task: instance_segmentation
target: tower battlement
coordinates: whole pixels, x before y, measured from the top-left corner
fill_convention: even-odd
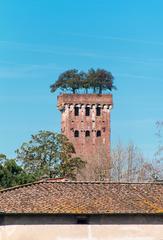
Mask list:
[[[106,105],[112,106],[113,104],[112,99],[112,95],[110,94],[76,94],[62,94],[58,96],[58,109],[61,110],[64,108],[65,104],[72,105],[76,104],[87,105],[93,105],[95,104],[103,106]]]
[[[76,151],[76,155],[80,157],[87,162],[85,168],[82,172],[82,176],[77,177],[80,179],[93,180],[99,180],[103,178],[109,178],[110,154],[110,112],[113,103],[111,94],[104,94],[100,95],[96,94],[63,94],[58,97],[58,108],[61,112],[62,116],[61,126],[61,130],[62,134],[66,135],[73,144]]]

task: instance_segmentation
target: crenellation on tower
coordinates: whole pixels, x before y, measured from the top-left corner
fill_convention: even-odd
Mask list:
[[[112,107],[112,94],[104,94],[100,95],[96,94],[63,94],[58,97],[58,108],[61,112],[62,118],[61,125],[62,133],[67,136],[69,140],[73,143],[76,151],[76,155],[80,157],[87,162],[85,168],[80,176],[78,176],[78,179],[91,180],[99,180],[102,176],[108,179],[109,178],[110,156],[110,111]]]

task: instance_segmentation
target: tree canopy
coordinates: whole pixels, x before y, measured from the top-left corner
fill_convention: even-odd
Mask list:
[[[55,83],[50,86],[51,90],[51,92],[55,92],[58,88],[64,91],[70,91],[73,93],[77,93],[77,91],[82,90],[80,91],[84,90],[87,94],[89,90],[93,92],[94,93],[102,94],[103,91],[111,91],[116,89],[116,87],[114,84],[114,78],[111,72],[108,71],[104,69],[98,69],[94,70],[93,68],[89,69],[87,73],[83,72],[84,71],[79,71],[75,69],[68,70],[59,75],[59,76]]]
[[[55,133],[48,131],[40,131],[40,132],[32,136],[31,140],[27,143],[23,143],[21,147],[16,151],[17,155],[17,160],[22,163],[22,165],[26,173],[35,174],[38,178],[45,175],[49,177],[67,177],[71,179],[75,179],[77,174],[80,170],[86,163],[78,157],[75,156],[75,150],[73,146],[69,141],[64,135]]]
[[[22,166],[18,165],[18,164],[15,159],[8,159],[7,156],[4,155],[3,156],[4,156],[3,161],[0,162],[0,189],[10,187],[17,185],[25,184],[36,180],[34,174],[28,174],[23,170]],[[3,155],[2,154],[0,154],[1,156]]]
[[[41,131],[36,134],[31,136],[31,139],[27,142],[23,143],[20,148],[16,150],[16,154],[17,154],[15,159],[10,159],[4,154],[0,154],[0,189],[28,183],[41,179],[45,177],[50,178],[67,178],[75,180],[77,175],[84,166],[87,163],[75,155],[75,150],[73,146],[69,141],[64,135],[55,133],[50,131]]]

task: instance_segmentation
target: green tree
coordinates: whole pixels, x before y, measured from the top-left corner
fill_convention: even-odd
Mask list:
[[[93,70],[95,69],[89,69],[91,70],[88,70],[87,78],[89,83],[90,83],[90,87],[92,88],[94,93],[99,92],[97,93],[102,94],[102,92],[107,90],[112,91],[113,88],[115,90],[116,88],[113,83],[114,79],[113,75],[109,71],[102,69]]]
[[[103,69],[99,69],[95,70],[93,68],[89,69],[87,73],[83,72],[84,71],[79,72],[78,70],[74,69],[69,70],[62,73],[59,77],[55,83],[50,86],[51,90],[51,92],[55,92],[58,89],[70,91],[71,89],[72,93],[76,93],[78,89],[84,89],[87,94],[89,89],[92,89],[94,94],[95,93],[102,94],[103,91],[111,91],[116,88],[113,82],[114,82],[114,78],[112,74],[108,71]]]
[[[85,162],[78,157],[74,157],[75,151],[73,146],[65,136],[61,134],[57,134],[49,131],[41,131],[37,134],[32,136],[31,140],[27,143],[23,143],[21,147],[16,151],[17,155],[17,160],[21,162],[24,169],[26,173],[34,174],[38,179],[46,174],[49,177],[67,177],[72,179],[76,179],[76,175],[85,164]]]
[[[3,164],[1,161],[0,166],[0,188],[3,188],[12,187],[16,185],[25,184],[33,181],[36,179],[34,175],[25,173],[23,169],[20,165],[17,164],[15,159],[7,159],[7,158],[4,154],[5,158],[3,160]]]
[[[87,75],[87,80],[86,78],[87,84],[89,85],[89,89],[90,87],[93,91],[93,93],[96,93],[97,84],[96,79],[96,72],[92,67],[90,70],[89,68]]]
[[[0,153],[0,164],[4,162],[5,160],[6,162],[7,156],[5,154]]]
[[[51,92],[55,92],[57,89],[66,90],[70,90],[74,93],[76,93],[76,91],[82,87],[81,84],[84,72],[79,72],[79,71],[75,69],[71,69],[66,71],[61,74],[60,75],[56,82],[50,86],[51,90]]]
[[[81,83],[80,82],[81,89],[84,89],[86,94],[88,93],[88,91],[91,87],[90,82],[87,76],[87,73],[83,72],[81,72],[81,79],[80,77]]]

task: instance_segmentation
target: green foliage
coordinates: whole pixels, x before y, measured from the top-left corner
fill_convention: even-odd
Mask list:
[[[11,187],[16,185],[25,184],[31,182],[35,180],[35,177],[31,174],[26,174],[23,169],[22,167],[17,164],[15,159],[6,159],[8,158],[4,155],[5,157],[3,163],[0,164],[0,186],[1,190],[3,188]]]
[[[101,93],[104,91],[112,91],[112,89],[116,89],[113,82],[114,78],[111,72],[107,71],[103,69],[99,69],[95,70],[93,68],[87,71],[87,73],[83,72],[79,72],[78,70],[74,69],[63,72],[59,77],[55,83],[50,86],[51,90],[51,92],[54,92],[58,89],[69,91],[69,89],[73,93],[77,93],[77,90],[82,89],[84,89],[87,94],[88,90],[92,89],[93,93],[103,94]]]
[[[0,153],[0,163],[4,163],[2,162],[6,161],[7,158],[6,155]]]
[[[76,93],[76,90],[80,88],[81,88],[81,83],[84,77],[84,73],[80,72],[77,71],[79,70],[73,69],[71,70],[66,71],[61,74],[56,82],[52,85],[51,86],[51,91],[53,92],[57,90],[59,88],[63,90],[70,90],[74,93]]]
[[[44,177],[55,178],[59,177],[63,178],[67,178],[75,180],[78,172],[85,166],[85,162],[78,157],[75,156],[75,150],[73,146],[69,141],[64,135],[55,133],[48,131],[40,131],[38,134],[32,135],[31,139],[28,143],[23,143],[21,147],[16,152],[17,154],[16,159],[8,159],[6,155],[0,153],[0,189],[28,183],[38,180]]]
[[[102,91],[107,90],[112,91],[112,89],[116,89],[116,88],[113,84],[114,77],[112,76],[111,72],[109,72],[103,69],[99,69],[95,70],[94,69],[90,69],[88,72],[87,77],[89,84],[90,82],[90,87],[92,88],[94,93],[99,92],[97,93],[102,94]]]
[[[65,136],[61,134],[57,134],[49,131],[41,131],[37,134],[32,136],[31,140],[27,143],[23,143],[20,149],[16,150],[17,156],[17,160],[21,162],[24,169],[26,173],[30,174],[34,174],[38,178],[39,178],[45,175],[49,177],[67,177],[73,179],[75,179],[78,171],[84,166],[85,162],[78,158],[73,156],[75,150],[73,146]]]

